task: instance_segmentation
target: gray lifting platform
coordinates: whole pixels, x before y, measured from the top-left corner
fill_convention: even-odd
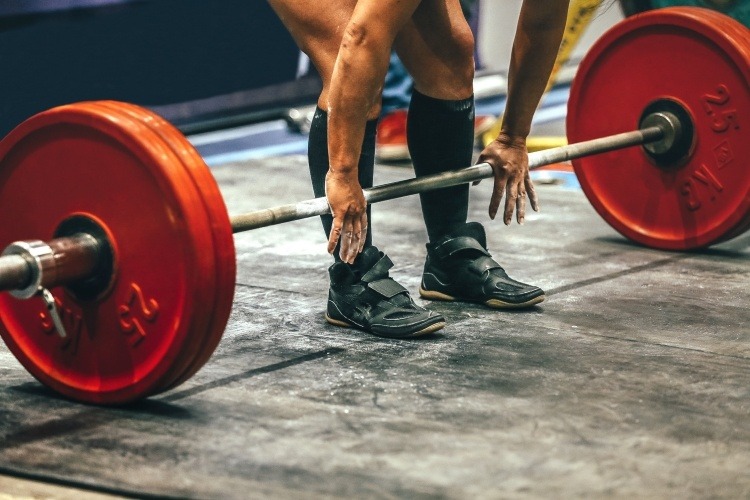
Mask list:
[[[423,303],[447,316],[448,326],[435,335],[412,341],[391,341],[328,325],[324,319],[329,258],[317,218],[237,234],[238,284],[232,316],[220,346],[209,363],[192,380],[170,392],[126,408],[98,408],[63,401],[34,381],[4,347],[0,350],[0,475],[0,489],[23,489],[13,478],[27,478],[39,485],[65,485],[79,490],[52,489],[48,495],[78,498],[81,491],[137,497],[240,498],[561,498],[582,497],[743,498],[750,492],[750,234],[701,252],[669,253],[636,246],[613,231],[595,213],[580,190],[538,184],[542,213],[528,214],[526,225],[508,227],[486,216],[491,181],[472,188],[470,218],[486,224],[491,253],[515,278],[544,287],[548,300],[527,312],[504,312],[458,303]],[[295,156],[213,168],[232,214],[311,198],[305,158]],[[374,206],[373,226],[377,244],[395,262],[392,274],[416,296],[425,253],[425,236],[417,196]],[[412,176],[408,167],[378,166],[376,185]]]

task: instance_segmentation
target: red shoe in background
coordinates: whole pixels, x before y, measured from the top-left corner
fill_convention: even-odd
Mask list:
[[[410,159],[410,156],[407,143],[407,115],[408,113],[406,109],[400,109],[391,112],[384,116],[380,119],[377,128],[376,149],[375,153],[378,160],[387,161],[405,161]],[[475,117],[474,132],[475,141],[486,131],[490,129],[497,118],[491,115],[479,115]]]
[[[399,109],[391,112],[380,118],[377,128],[377,133],[375,155],[378,160],[389,161],[403,161],[411,159],[408,148],[406,133],[407,109]]]

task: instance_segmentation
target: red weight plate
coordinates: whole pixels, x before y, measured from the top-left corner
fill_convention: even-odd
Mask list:
[[[181,363],[186,342],[203,334],[194,327],[210,312],[211,305],[201,302],[215,259],[201,251],[214,243],[204,203],[208,203],[181,162],[157,135],[133,121],[84,104],[57,108],[28,119],[0,142],[0,247],[19,239],[50,239],[58,225],[73,214],[84,214],[98,221],[108,232],[116,254],[116,279],[105,295],[89,301],[80,300],[61,288],[53,290],[70,337],[64,341],[51,329],[41,300],[18,301],[7,294],[0,295],[1,334],[10,350],[35,377],[58,392],[81,401],[105,404],[123,403],[151,395],[161,389]]]
[[[201,319],[201,325],[196,325],[204,334],[186,342],[184,355],[179,364],[175,363],[172,372],[163,378],[159,392],[171,389],[188,378],[183,375],[188,372],[197,364],[199,359],[205,360],[194,371],[203,366],[215,349],[222,336],[230,310],[234,287],[235,263],[233,240],[230,225],[222,231],[225,236],[224,240],[229,240],[229,247],[223,252],[214,253],[216,260],[214,282],[212,286],[206,281],[206,287],[211,289],[211,295],[204,297],[205,304],[213,304],[210,313]],[[168,128],[174,128],[161,118],[149,111],[136,105],[115,101],[95,101],[92,105],[105,108],[114,113],[119,113],[147,127],[159,136],[166,146],[170,148],[180,159],[184,167],[189,173],[191,168],[207,168],[200,158],[201,164],[186,162],[187,156],[178,151],[172,146],[172,141],[164,131],[155,126],[156,119],[167,124]],[[229,292],[220,293],[222,279],[227,280],[223,286],[225,291],[228,286]],[[227,221],[226,215],[217,214],[218,221]],[[209,249],[205,247],[204,251],[215,251],[217,242],[213,241],[214,245]],[[222,304],[221,298],[225,298],[229,294],[229,299]],[[225,314],[214,315],[215,310],[221,311]],[[227,212],[221,201],[222,212]],[[212,208],[206,207],[207,213],[211,212]],[[220,196],[217,189],[215,195]]]
[[[732,34],[732,36],[738,39],[743,39],[750,40],[750,30],[745,25],[732,22],[728,22],[724,20],[726,24],[724,24],[720,28]],[[723,239],[724,240],[728,240],[741,235],[749,230],[750,230],[750,217],[746,217],[744,222],[732,231],[727,233]],[[750,43],[740,44],[736,48],[745,52],[745,57],[750,61]]]
[[[725,20],[725,24],[721,27],[728,32],[732,32],[735,38],[747,40],[749,42],[737,46],[738,50],[744,51],[746,59],[750,61],[750,29],[744,24],[739,24]],[[750,230],[750,217],[746,217],[745,223],[732,232],[727,234],[726,239],[730,239],[738,236]]]
[[[215,269],[217,279],[216,294],[211,322],[192,362],[171,384],[169,388],[176,387],[190,378],[208,361],[220,341],[231,311],[236,277],[236,259],[231,226],[226,216],[226,208],[222,201],[205,207],[216,227],[213,232],[217,258]],[[144,108],[126,103],[108,101],[103,103],[125,111],[157,132],[180,158],[191,174],[198,188],[204,190],[204,195],[221,199],[221,194],[208,168],[200,155],[181,132],[160,116]],[[221,213],[213,213],[219,209]]]
[[[575,160],[573,164],[585,194],[599,214],[617,230],[630,239],[655,248],[681,250],[708,246],[738,234],[750,225],[750,135],[750,31],[739,23],[719,13],[704,9],[680,7],[652,11],[626,19],[604,34],[590,50],[582,62],[571,90],[567,121],[568,141],[576,142],[636,129],[644,109],[655,100],[668,99],[681,104],[692,117],[695,128],[694,148],[688,161],[679,168],[660,168],[638,147]]]
[[[235,259],[232,233],[224,203],[213,178],[204,163],[188,165],[181,154],[175,151],[170,142],[151,125],[157,115],[135,105],[112,101],[95,101],[84,103],[79,103],[78,106],[93,108],[131,122],[137,127],[147,127],[150,133],[157,135],[165,147],[169,148],[174,152],[193,179],[196,189],[201,190],[201,186],[205,187],[201,194],[211,202],[203,204],[212,226],[211,235],[221,243],[221,250],[217,251],[216,240],[199,250],[206,255],[212,255],[214,259],[210,273],[202,277],[203,287],[199,301],[212,307],[201,308],[202,312],[196,319],[191,329],[195,336],[186,339],[170,370],[162,379],[162,386],[154,392],[160,392],[174,386],[176,380],[181,379],[188,370],[195,366],[197,357],[205,360],[198,368],[206,362],[220,340],[225,327],[231,307],[234,288],[235,268]],[[201,179],[200,183],[194,181],[197,175]],[[202,177],[199,172],[201,171],[210,178]],[[209,350],[207,356],[204,350]]]

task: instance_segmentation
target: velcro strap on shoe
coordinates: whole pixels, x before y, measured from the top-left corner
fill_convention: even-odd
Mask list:
[[[377,262],[362,276],[361,280],[369,283],[373,281],[387,277],[389,269],[393,267],[393,263],[387,255],[383,255],[383,257]]]
[[[480,275],[489,270],[500,268],[501,269],[503,268],[489,256],[484,256],[479,258],[478,258],[471,262],[468,267],[470,270]]]
[[[473,238],[466,236],[462,236],[458,237],[452,238],[435,246],[433,250],[439,259],[444,259],[452,256],[460,252],[465,252],[469,251],[472,253],[478,252],[482,255],[488,256],[490,255],[480,242]]]
[[[368,287],[372,290],[385,298],[389,299],[401,293],[408,292],[407,289],[391,278],[387,278],[378,280],[368,283]]]

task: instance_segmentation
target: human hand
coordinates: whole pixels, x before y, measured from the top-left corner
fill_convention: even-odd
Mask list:
[[[518,224],[524,223],[527,194],[534,211],[539,211],[538,201],[533,184],[529,176],[528,155],[525,138],[502,133],[480,153],[479,162],[486,162],[490,164],[494,173],[494,186],[489,208],[489,217],[494,220],[503,197],[505,194],[505,205],[503,220],[506,225],[510,224],[515,209]]]
[[[329,236],[328,251],[331,255],[335,250],[337,243],[341,241],[339,256],[345,263],[352,264],[357,256],[362,251],[366,238],[368,223],[366,209],[367,205],[356,173],[333,173],[329,171],[326,177],[325,191],[333,218],[333,225]]]

